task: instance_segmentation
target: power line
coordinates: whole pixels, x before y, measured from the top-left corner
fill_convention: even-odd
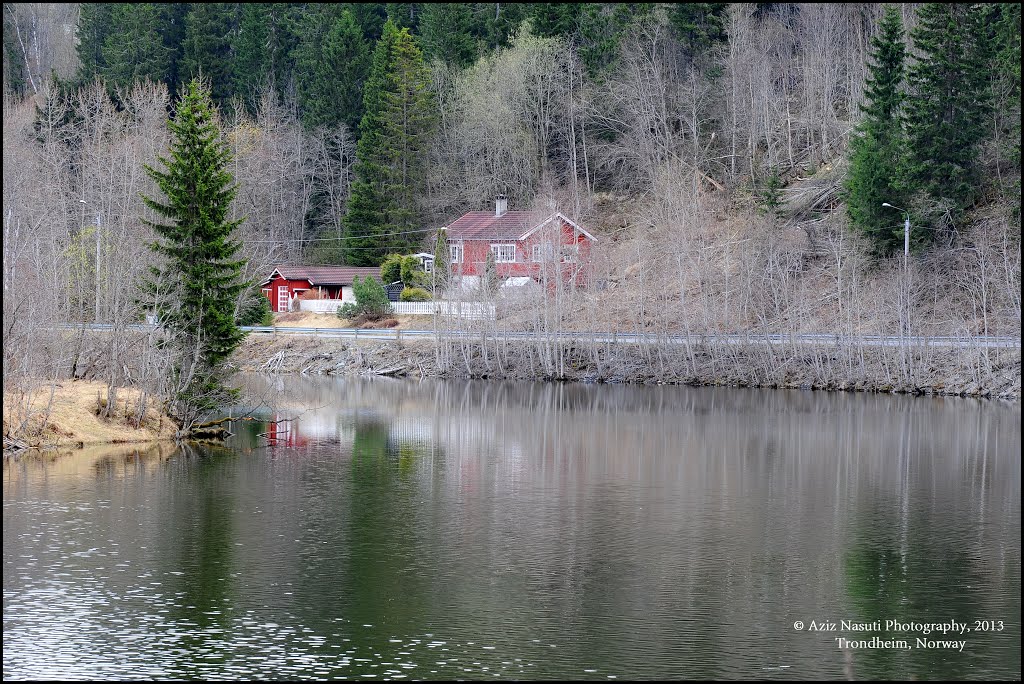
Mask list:
[[[427,233],[432,230],[428,228],[415,230],[389,233],[383,233],[361,236],[347,236],[324,238],[285,238],[273,240],[246,240],[243,238],[238,238],[247,244],[278,243],[298,243],[349,240],[355,238],[380,238],[422,233]],[[380,249],[373,247],[353,247],[349,249]]]

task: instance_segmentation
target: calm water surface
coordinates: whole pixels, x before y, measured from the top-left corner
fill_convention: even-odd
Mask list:
[[[56,458],[4,461],[3,678],[353,679],[1012,678],[1021,677],[1021,407],[965,400],[774,391],[251,377],[247,379],[250,405],[269,404],[224,449],[109,449]],[[964,622],[973,630],[963,635],[924,634],[914,625],[886,626],[887,619],[903,623]],[[907,640],[910,648],[840,648],[835,638]],[[917,639],[966,641],[964,648],[917,647]],[[841,629],[841,620],[882,624],[867,633]],[[1002,621],[1002,631],[980,631],[974,621]],[[836,631],[809,631],[810,622],[836,624]]]

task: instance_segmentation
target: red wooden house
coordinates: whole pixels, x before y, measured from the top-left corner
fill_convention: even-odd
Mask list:
[[[452,272],[465,285],[477,282],[484,273],[488,254],[493,254],[496,275],[501,279],[527,277],[539,282],[556,274],[566,281],[573,281],[580,286],[585,282],[591,247],[597,239],[581,226],[558,212],[546,215],[527,211],[507,211],[507,199],[499,196],[494,212],[477,211],[468,213],[446,227]]]
[[[321,298],[355,301],[350,287],[355,276],[362,278],[371,277],[380,279],[380,268],[374,267],[323,266],[294,266],[278,265],[261,285],[263,293],[269,298],[272,310],[276,312],[289,312],[292,300],[310,289],[318,289]]]

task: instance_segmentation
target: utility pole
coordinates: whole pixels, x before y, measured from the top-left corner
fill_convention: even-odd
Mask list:
[[[94,323],[100,323],[100,286],[101,230],[101,215],[98,211],[96,215],[95,236],[95,304]],[[83,206],[83,223],[86,210],[85,205],[85,198],[78,200]]]

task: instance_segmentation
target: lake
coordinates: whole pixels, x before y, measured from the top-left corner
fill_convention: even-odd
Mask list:
[[[1021,406],[963,399],[738,389],[248,376],[244,402],[254,412],[224,447],[102,448],[64,456],[25,456],[4,462],[3,678],[7,679],[879,679],[1019,679],[1021,675]],[[931,623],[959,623],[945,634]]]

